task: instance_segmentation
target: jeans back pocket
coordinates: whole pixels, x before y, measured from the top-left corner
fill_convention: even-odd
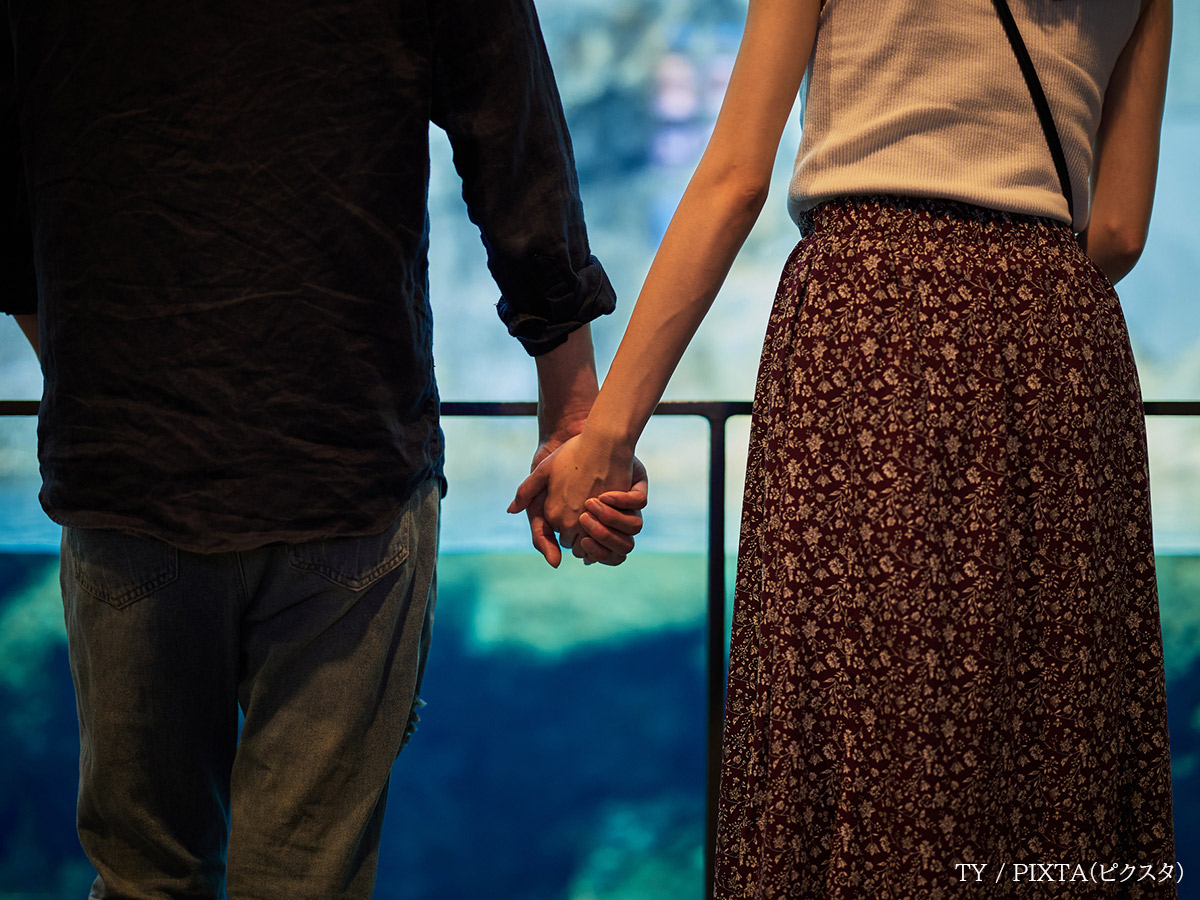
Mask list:
[[[112,531],[69,527],[64,529],[64,550],[71,554],[71,566],[75,581],[88,594],[118,609],[131,605],[176,580],[178,576],[178,549],[162,542]]]
[[[365,589],[384,575],[401,565],[409,557],[411,513],[407,510],[380,534],[330,539],[289,546],[289,562],[295,569],[313,572],[334,583],[354,591]]]

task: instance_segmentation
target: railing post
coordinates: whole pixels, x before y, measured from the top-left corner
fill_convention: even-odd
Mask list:
[[[725,666],[725,488],[727,411],[723,410],[706,415],[710,428],[709,478],[707,635],[707,706],[706,833],[704,854],[706,899],[713,896],[715,873],[715,856],[724,702]]]

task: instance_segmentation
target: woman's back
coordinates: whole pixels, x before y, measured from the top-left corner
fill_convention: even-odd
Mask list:
[[[999,210],[1068,220],[1067,206],[1033,104],[991,0],[965,0],[952,4],[872,2],[868,0],[828,0],[822,10],[805,89],[804,131],[788,198],[794,216],[827,198],[852,194],[891,194],[952,199]],[[1076,201],[1076,229],[1086,227],[1088,187],[1093,148],[1109,78],[1138,18],[1138,0],[1013,0],[1013,13],[1048,99],[1064,149]]]

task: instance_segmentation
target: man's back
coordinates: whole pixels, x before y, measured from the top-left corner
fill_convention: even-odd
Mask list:
[[[427,133],[431,118],[450,132],[473,216],[482,227],[502,293],[501,315],[532,353],[554,345],[572,326],[612,307],[610,289],[588,254],[565,129],[546,56],[526,3],[353,0],[157,5],[99,0],[85,5],[42,2],[13,12],[16,123],[31,209],[47,385],[41,423],[42,500],[51,516],[64,524],[140,532],[191,550],[212,551],[379,531],[419,483],[442,472],[426,266]]]

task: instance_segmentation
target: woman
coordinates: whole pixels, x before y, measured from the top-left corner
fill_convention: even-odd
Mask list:
[[[582,433],[542,464],[518,494],[517,507],[546,489],[546,514],[578,557],[611,562],[592,536],[606,534],[605,490],[628,487],[635,442],[763,204],[777,143],[807,68],[805,127],[788,201],[804,235],[784,271],[767,332],[756,394],[743,517],[725,729],[717,884],[719,898],[935,898],[955,896],[1174,896],[1169,761],[1140,394],[1123,321],[1111,284],[1130,270],[1146,236],[1154,187],[1170,32],[1169,0],[1014,0],[1014,14],[1055,115],[1074,199],[1074,222],[1028,90],[991,0],[944,4],[751,0],[743,42],[713,137],[663,240],[614,363]],[[1072,864],[1082,868],[1013,869],[1018,864]]]

